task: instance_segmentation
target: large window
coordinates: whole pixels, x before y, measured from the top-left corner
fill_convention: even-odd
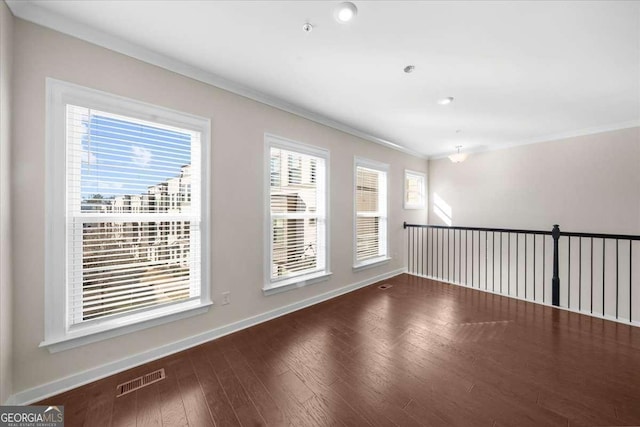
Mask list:
[[[48,190],[47,297],[52,299],[48,312],[45,345],[73,341],[69,346],[88,341],[78,339],[119,328],[142,324],[157,324],[159,319],[170,320],[172,315],[203,311],[209,304],[206,262],[207,241],[205,231],[207,213],[206,168],[209,121],[203,119],[49,79]]]
[[[267,213],[268,225],[268,237],[267,282],[264,289],[267,293],[281,290],[326,277],[329,273],[327,251],[327,185],[328,151],[276,137],[271,135],[266,135],[266,146],[268,164],[266,181],[268,184]]]
[[[404,183],[404,209],[424,209],[426,204],[426,174],[409,170],[405,170]]]
[[[387,235],[387,177],[388,165],[360,158],[355,158],[355,212],[354,265],[355,269],[388,260]]]

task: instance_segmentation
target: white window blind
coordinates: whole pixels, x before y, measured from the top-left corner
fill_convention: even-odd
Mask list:
[[[404,203],[404,209],[424,209],[426,202],[426,176],[424,173],[405,170],[405,180]]]
[[[387,256],[387,178],[386,165],[379,164],[361,159],[357,159],[355,171],[355,266],[375,262]]]
[[[72,326],[99,319],[133,313],[199,298],[201,290],[201,244],[200,240],[201,210],[200,184],[201,180],[201,136],[199,132],[119,115],[75,105],[66,104],[67,186],[67,255],[68,325]]]
[[[327,201],[326,186],[326,158],[322,150],[314,151],[291,143],[283,144],[273,142],[268,145],[269,153],[269,172],[270,252],[269,263],[270,267],[269,280],[273,287],[294,278],[302,278],[308,275],[327,271],[326,220]]]

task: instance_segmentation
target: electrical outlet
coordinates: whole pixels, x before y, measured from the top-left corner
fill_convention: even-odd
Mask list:
[[[230,304],[230,291],[227,291],[222,293],[222,305],[225,305]]]

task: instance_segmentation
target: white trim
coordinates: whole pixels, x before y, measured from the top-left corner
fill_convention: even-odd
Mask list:
[[[427,206],[427,178],[425,173],[408,169],[404,169],[403,190],[403,208],[406,210],[414,210],[425,209]],[[411,204],[407,203],[407,175],[413,175],[422,178],[422,203],[418,204]]]
[[[358,156],[354,156],[353,171],[353,181],[352,186],[353,196],[352,241],[352,267],[354,271],[372,266],[376,264],[385,262],[389,257],[389,210],[390,165],[385,163]],[[384,188],[378,189],[381,193],[381,200],[384,196],[385,208],[384,224],[386,233],[380,235],[385,239],[381,244],[384,244],[384,254],[372,259],[369,259],[359,262],[357,260],[357,170],[359,166],[385,173]]]
[[[383,256],[385,257],[380,257],[366,260],[357,265],[352,267],[352,270],[355,272],[375,267],[388,263],[392,258],[387,256]]]
[[[45,10],[31,1],[23,0],[5,0],[14,16],[91,43],[144,62],[176,73],[298,116],[363,139],[423,159],[440,159],[448,157],[452,152],[427,155],[379,137],[324,115],[306,109],[278,98],[223,78],[215,74],[119,38],[56,13]],[[567,138],[595,134],[640,126],[640,119],[546,135],[491,147],[483,147],[466,151],[470,154],[505,149],[523,145],[552,141]]]
[[[269,295],[319,282],[327,279],[331,275],[330,254],[330,150],[323,148],[303,143],[268,133],[264,133],[264,192],[263,196],[264,214],[264,282],[263,291],[265,295]],[[324,255],[324,269],[284,279],[272,279],[272,219],[279,215],[272,215],[270,205],[271,183],[271,159],[270,152],[272,147],[323,159],[325,165],[323,174],[316,173],[317,191],[322,191],[324,198],[324,234],[323,238],[325,250]],[[300,214],[301,219],[309,214]],[[319,216],[313,214],[314,218]]]
[[[374,160],[359,156],[354,156],[354,164],[362,166],[366,168],[383,171],[388,173],[390,169],[390,165],[389,164]]]
[[[223,78],[215,74],[130,42],[37,6],[34,2],[19,0],[7,0],[7,4],[14,16],[108,49],[196,80],[298,116],[377,144],[421,158],[428,159],[426,155],[358,129],[329,117],[306,109],[273,96],[268,95],[257,90]]]
[[[66,262],[65,256],[67,239],[65,231],[66,225],[64,217],[67,207],[65,202],[66,196],[66,190],[65,185],[59,185],[66,182],[66,147],[64,139],[56,136],[65,133],[66,123],[64,109],[55,106],[62,104],[62,95],[47,79],[46,84],[46,112],[45,139],[46,143],[45,164],[46,187],[45,200],[45,247],[44,260],[45,264],[44,291],[44,340],[51,340],[56,331],[64,331],[66,327],[66,312],[58,313],[60,307],[66,307],[66,292],[59,292],[57,284],[66,284],[66,277],[64,269]],[[61,141],[62,146],[58,147],[56,141]],[[47,254],[58,254],[51,257]],[[62,242],[62,248],[58,246]]]
[[[313,273],[302,276],[297,276],[283,281],[279,281],[274,284],[263,287],[263,292],[265,296],[268,296],[295,289],[320,282],[327,281],[332,276],[331,272],[320,271],[320,272]]]
[[[210,167],[211,119],[162,107],[54,79],[46,78],[46,150],[45,243],[45,329],[44,339],[40,346],[48,348],[50,352],[60,351],[157,325],[173,320],[206,312],[212,304],[210,298],[210,238],[208,230],[210,204],[209,197]],[[74,324],[69,319],[69,283],[67,275],[69,255],[68,229],[75,217],[86,217],[77,213],[70,214],[67,205],[68,179],[67,170],[70,166],[67,159],[69,149],[66,132],[66,112],[68,104],[124,115],[131,118],[183,129],[199,133],[200,178],[193,188],[200,189],[200,215],[199,221],[200,232],[191,237],[200,240],[200,271],[193,275],[198,282],[193,282],[191,286],[200,285],[199,295],[190,300],[136,311],[126,315],[112,317],[84,323]],[[194,221],[195,216],[189,214],[181,217]]]
[[[210,119],[208,118],[142,101],[100,90],[49,77],[46,77],[47,94],[51,97],[47,100],[49,108],[57,100],[67,103],[79,103],[84,107],[103,111],[114,114],[113,110],[118,111],[117,115],[124,115],[140,120],[203,133],[210,127]]]
[[[41,385],[13,394],[4,404],[11,405],[26,405],[129,369],[176,353],[201,344],[270,320],[342,295],[406,272],[406,268],[402,268],[374,276],[359,282],[340,288],[294,303],[228,324],[166,345],[115,361]]]
[[[582,136],[592,135],[637,127],[640,127],[640,119],[613,124],[580,129],[574,131],[570,131],[530,138],[515,142],[496,145],[497,146],[486,147],[486,146],[473,149],[465,150],[465,153],[471,154],[495,151],[533,144],[555,141]],[[439,153],[428,156],[428,160],[437,160],[446,158],[454,152],[448,152],[446,153]]]
[[[87,344],[104,340],[137,331],[206,313],[213,304],[211,301],[202,302],[198,301],[194,305],[192,300],[190,304],[172,306],[169,313],[164,312],[159,316],[149,316],[147,312],[139,313],[135,315],[136,319],[135,323],[129,323],[118,326],[110,326],[99,331],[91,330],[89,333],[74,335],[71,331],[67,337],[56,341],[43,341],[38,347],[46,347],[50,353],[55,353],[82,346]]]

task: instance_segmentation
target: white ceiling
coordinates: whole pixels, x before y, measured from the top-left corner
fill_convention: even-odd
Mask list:
[[[247,95],[315,114],[422,154],[436,156],[455,151],[455,145],[464,145],[464,150],[477,151],[571,135],[638,125],[640,117],[640,2],[623,1],[497,2],[354,1],[360,12],[350,24],[338,24],[333,18],[333,10],[339,1],[65,1],[14,1],[9,3],[15,15],[82,37],[90,26],[93,42],[99,33],[102,45],[124,41],[183,63],[187,73],[212,76]],[[446,95],[456,98],[450,106],[440,106],[435,102]],[[301,28],[307,20],[315,27],[308,35]],[[417,66],[413,74],[405,74],[402,69],[409,64]]]

